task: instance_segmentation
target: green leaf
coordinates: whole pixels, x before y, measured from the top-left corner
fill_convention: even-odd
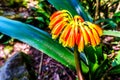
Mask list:
[[[76,15],[77,13],[74,8],[71,2],[71,0],[48,0],[48,2],[50,2],[57,10],[61,10],[65,9],[71,12],[72,15]]]
[[[87,73],[89,72],[89,68],[82,60],[81,62],[81,66],[82,72],[86,74]]]
[[[59,62],[60,62],[66,66],[72,69],[75,69],[74,57],[72,52],[66,48],[65,48],[56,41],[52,40],[49,34],[37,28],[30,25],[25,24],[17,21],[12,20],[2,17],[0,17],[0,32],[7,35],[19,40],[24,42],[39,50],[43,52],[49,56],[53,58]]]
[[[84,20],[87,21],[93,22],[93,20],[91,16],[87,13],[82,5],[79,0],[69,0],[71,1],[73,6],[78,14],[83,17]]]
[[[82,72],[86,74],[87,73],[89,72],[88,61],[87,57],[86,57],[85,53],[81,52],[80,55],[81,63],[80,61]]]
[[[100,65],[96,70],[94,73],[92,78],[94,78],[90,80],[101,80],[101,79],[104,75],[107,70],[108,70],[109,66],[108,62],[109,64],[109,60],[107,59],[101,64]]]
[[[84,51],[85,51],[86,56],[88,60],[89,61],[93,63],[96,63],[97,59],[96,52],[95,54],[95,49],[91,46],[86,46]],[[89,62],[88,61],[88,63],[89,63]]]
[[[115,13],[112,18],[115,22],[120,23],[120,11],[116,13]]]
[[[0,34],[0,39],[2,39],[4,35],[2,34]]]
[[[120,18],[120,11],[116,13],[112,16],[119,16]]]
[[[95,73],[97,69],[98,71],[98,69],[103,62],[104,58],[104,56],[102,52],[102,45],[101,45],[94,47],[90,46],[86,46],[84,51],[85,51],[86,56],[88,60],[88,64],[90,76],[91,76],[91,80],[98,80],[93,78],[95,78]]]
[[[112,63],[112,66],[115,66],[120,65],[120,51],[118,51],[118,53],[114,59]]]
[[[88,61],[86,56],[84,52],[83,54],[81,51],[80,56],[81,60],[87,65],[88,65]]]
[[[110,69],[110,70],[107,74],[109,75],[113,74],[111,75],[116,74],[120,74],[120,65],[119,65],[112,67],[112,69]]]
[[[43,17],[36,17],[37,20],[41,22],[45,22],[44,21]]]
[[[106,24],[101,27],[104,28],[110,28],[114,29],[118,26],[117,25],[112,19],[100,19],[94,22],[97,24],[99,24],[103,22],[106,22]]]
[[[102,49],[102,45],[97,46],[95,47],[95,51],[97,58],[98,63],[100,64],[104,59],[104,55],[102,51],[104,51]]]
[[[85,21],[91,21],[92,22],[93,21],[91,16],[87,13],[79,1],[80,0],[48,0],[48,2],[49,2],[58,10],[62,10],[64,9],[68,10],[74,17],[74,15],[78,15],[82,16]],[[61,6],[61,4],[62,4],[62,5]]]
[[[107,35],[111,36],[120,37],[120,31],[107,30],[103,30],[103,35]]]
[[[90,73],[93,74],[98,67],[99,66],[98,63],[97,59],[98,59],[96,54],[97,54],[95,49],[91,46],[86,46],[84,51],[85,51],[86,56],[88,60],[88,64]]]

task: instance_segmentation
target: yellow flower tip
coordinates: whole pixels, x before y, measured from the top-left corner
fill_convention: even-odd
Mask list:
[[[59,35],[52,35],[52,39],[56,39],[58,36]]]
[[[78,42],[79,42],[78,45],[78,51],[81,52],[84,50],[84,41],[83,34],[81,34],[80,38]]]
[[[77,20],[81,22],[84,22],[84,20],[81,16],[77,15],[75,15],[74,18],[74,20]]]

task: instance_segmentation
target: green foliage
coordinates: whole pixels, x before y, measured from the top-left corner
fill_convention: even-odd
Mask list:
[[[13,8],[23,6],[27,6],[27,4],[28,0],[3,0],[4,3],[11,7],[15,7]]]
[[[85,53],[88,61],[89,73],[88,71],[87,75],[88,73],[91,80],[96,80],[96,78],[97,77],[93,75],[95,75],[97,70],[102,68],[104,68],[100,66],[105,62],[103,61],[107,60],[105,59],[103,54],[102,51],[102,46],[95,47],[87,46],[85,49]],[[100,77],[100,75],[97,76],[98,77]],[[101,71],[101,70],[100,69],[100,71]]]
[[[112,20],[114,19],[100,19],[94,22],[97,24],[104,23],[104,25],[102,25],[102,28],[105,29],[116,29],[117,25],[117,23]]]
[[[116,57],[113,59],[111,64],[113,65],[111,66],[110,66],[109,70],[106,72],[105,76],[116,75],[120,74],[120,51],[118,51]]]
[[[109,66],[109,60],[107,59],[102,63],[101,63],[92,76],[92,80],[101,80],[103,77],[104,79],[104,77],[106,73],[109,68],[110,64]]]
[[[118,51],[117,55],[114,59],[112,63],[113,68],[115,66],[116,66],[120,65],[120,51]]]
[[[111,70],[106,74],[109,75],[120,74],[120,65],[118,65],[111,68]]]
[[[120,23],[120,12],[118,12],[113,15],[113,19],[116,23]]]
[[[50,5],[46,2],[48,1],[39,1],[39,3],[35,6],[37,7],[33,7],[32,10],[34,13],[33,15],[27,18],[26,23],[36,26],[40,28],[46,28],[48,26],[49,22],[49,18],[51,14],[51,8],[49,7]]]

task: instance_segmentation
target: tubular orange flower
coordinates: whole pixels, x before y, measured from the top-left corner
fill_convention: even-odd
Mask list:
[[[68,46],[69,47],[71,48],[74,47],[75,43],[74,32],[74,28],[72,26],[72,28],[69,35],[67,40],[66,43]]]
[[[84,38],[82,33],[78,33],[79,34],[79,39],[78,39],[78,50],[79,52],[83,51],[84,48]],[[79,29],[80,30],[80,29]],[[79,32],[80,32],[80,31]]]
[[[61,34],[59,41],[59,42],[63,44],[63,46],[67,47],[65,46],[67,46],[71,48],[72,47],[74,46],[69,46],[72,44],[67,42],[72,42],[68,40],[70,40],[70,39],[73,35],[72,32],[73,34],[73,29],[71,25],[72,24],[68,24],[65,28]],[[74,38],[75,37],[73,37],[73,38]],[[74,43],[74,42],[73,41],[73,43]]]
[[[100,42],[100,38],[99,35],[95,29],[92,29],[92,32],[93,36],[95,39],[97,46]]]
[[[78,51],[81,52],[83,51],[84,47],[84,42],[83,35],[81,35],[80,40],[78,46]]]
[[[92,32],[90,28],[85,25],[84,26],[84,27],[88,34],[90,40],[90,44],[93,46],[96,46],[96,42]]]
[[[74,18],[74,25],[73,23],[75,30],[75,41],[76,45],[78,41],[77,42],[77,37],[79,36],[78,33],[79,33],[78,30],[79,32],[78,28],[79,24],[77,23],[81,22],[85,22],[84,21],[81,16],[75,15]]]
[[[100,37],[98,37],[102,35],[102,29],[97,25],[93,24],[89,22],[85,22],[86,25],[87,23],[87,26],[91,29],[93,36],[95,39],[97,46],[100,42]]]
[[[56,24],[52,30],[51,32],[52,34],[52,38],[55,39],[59,36],[64,27],[65,27],[67,23],[62,21],[61,22]]]
[[[68,47],[73,48],[76,44],[78,47],[78,51],[80,52],[84,50],[84,46],[90,44],[93,46],[95,46],[99,44],[100,42],[100,37],[102,34],[102,29],[98,26],[92,23],[86,21],[85,23],[83,19],[81,16],[75,15],[73,18],[69,11],[65,10],[61,10],[63,11],[58,11],[54,13],[53,14],[50,18],[50,22],[49,27],[51,31],[52,37],[54,39],[60,38],[59,39],[59,43],[61,43],[64,47]]]
[[[82,23],[79,23],[79,26],[83,35],[84,41],[86,46],[88,44],[89,40],[88,34],[84,27],[83,27]]]
[[[64,14],[61,18],[61,14],[60,16],[58,16],[52,19],[49,25],[50,30],[51,29],[58,23],[62,21],[68,21],[68,18],[65,18]]]
[[[87,22],[87,23],[89,26],[90,28],[90,26],[94,28],[97,32],[99,35],[100,36],[102,36],[102,32],[103,34],[102,30],[98,25],[90,23],[91,22]]]

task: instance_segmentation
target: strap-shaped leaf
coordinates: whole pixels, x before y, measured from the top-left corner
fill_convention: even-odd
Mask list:
[[[111,36],[120,37],[120,31],[107,30],[104,30],[103,33],[103,35],[107,35]]]
[[[66,9],[67,10],[74,16],[74,15],[78,15],[82,16],[85,21],[91,21],[92,22],[93,21],[91,16],[87,13],[81,4],[79,0],[48,0],[48,2],[49,2],[58,10]]]
[[[71,0],[48,0],[48,2],[52,4],[57,10],[61,10],[65,9],[71,12],[72,15],[76,15],[77,13],[75,10],[75,9],[71,3]]]
[[[65,48],[62,46],[56,41],[52,40],[49,34],[48,33],[41,30],[30,25],[22,23],[23,22],[20,22],[12,20],[2,17],[0,17],[0,32],[7,35],[19,40],[24,42],[39,50],[43,52],[49,56],[53,58],[59,62],[60,62],[66,66],[72,69],[75,69],[74,57],[71,51],[66,48]]]

